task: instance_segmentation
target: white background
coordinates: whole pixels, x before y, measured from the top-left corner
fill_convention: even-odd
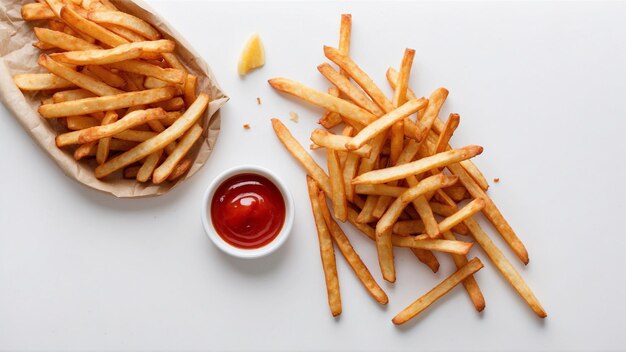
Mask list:
[[[626,98],[626,3],[328,3],[224,3],[151,1],[152,5],[180,31],[211,66],[231,101],[222,109],[222,130],[214,154],[202,170],[190,181],[166,195],[149,199],[117,199],[85,188],[61,173],[2,106],[0,115],[0,349],[121,350],[249,350],[461,350],[625,349],[626,345],[625,265],[626,229],[624,223]],[[475,160],[489,179],[502,179],[488,191],[529,249],[531,261],[527,268],[514,261],[548,312],[548,318],[541,322],[505,282],[478,248],[470,253],[482,257],[487,267],[476,275],[488,305],[482,315],[475,312],[463,290],[456,289],[408,326],[395,327],[390,320],[399,311],[453,271],[449,258],[440,254],[441,270],[434,276],[406,250],[397,250],[398,281],[394,286],[381,281],[373,244],[345,225],[351,241],[391,299],[387,307],[381,307],[370,298],[339,255],[338,264],[344,313],[336,320],[329,314],[316,236],[302,170],[278,143],[269,123],[270,117],[279,116],[304,145],[322,111],[278,94],[266,85],[266,79],[282,75],[325,90],[328,86],[315,67],[324,61],[322,44],[337,44],[339,13],[353,13],[352,57],[389,93],[383,74],[389,65],[398,66],[405,46],[417,49],[410,85],[422,96],[442,85],[451,91],[442,113],[459,112],[462,118],[453,145],[481,144],[486,151]],[[208,240],[200,224],[201,196],[211,179],[226,168],[251,163],[270,168],[286,180],[298,204],[292,237],[276,254],[264,259],[246,262],[223,255]],[[267,66],[241,80],[236,74],[236,61],[243,41],[255,30],[261,33],[267,54]],[[300,114],[299,124],[288,120],[290,110]],[[502,243],[491,227],[487,228],[498,244]]]

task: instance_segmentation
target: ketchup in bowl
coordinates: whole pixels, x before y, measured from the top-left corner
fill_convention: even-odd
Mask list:
[[[285,221],[285,202],[279,189],[269,180],[261,175],[250,173],[245,173],[231,177],[223,182],[216,190],[211,201],[211,220],[216,231],[223,240],[235,247],[243,249],[254,249],[262,247],[274,240],[281,230]]]

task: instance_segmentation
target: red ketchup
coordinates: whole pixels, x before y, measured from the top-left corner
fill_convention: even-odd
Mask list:
[[[285,219],[285,203],[282,195],[278,188],[268,179],[256,174],[248,173],[234,176],[223,182],[217,189],[211,201],[211,218],[215,229],[222,239],[233,246],[244,249],[253,249],[262,247],[271,242],[281,230]]]

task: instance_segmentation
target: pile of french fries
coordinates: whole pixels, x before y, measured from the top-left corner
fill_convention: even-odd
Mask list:
[[[269,85],[278,90],[328,110],[318,122],[326,129],[315,129],[311,135],[311,149],[326,148],[328,174],[320,167],[278,119],[271,119],[275,133],[289,152],[306,169],[309,194],[318,235],[331,313],[335,316],[341,314],[341,300],[333,245],[337,246],[369,293],[381,304],[388,303],[388,297],[376,282],[335,219],[342,222],[348,221],[375,242],[381,273],[385,280],[395,283],[394,247],[410,248],[417,258],[435,272],[439,269],[439,262],[432,252],[436,251],[450,254],[458,270],[394,317],[393,324],[403,324],[424,310],[458,284],[462,283],[477,311],[484,310],[485,300],[473,275],[484,266],[478,257],[468,260],[466,255],[474,242],[479,245],[493,264],[536,314],[543,319],[547,315],[538,300],[513,266],[472,216],[481,211],[523,263],[528,264],[528,255],[524,246],[487,194],[488,182],[470,159],[483,151],[481,146],[468,146],[456,149],[449,146],[449,142],[460,120],[459,114],[451,114],[445,122],[438,116],[449,92],[444,88],[438,88],[427,98],[418,98],[408,85],[415,50],[406,49],[398,72],[390,67],[385,75],[395,94],[389,99],[349,55],[351,24],[351,15],[342,15],[338,49],[324,46],[324,55],[340,69],[335,69],[327,62],[317,67],[333,86],[325,93],[285,78],[269,79]],[[458,235],[471,237],[474,241],[459,240]],[[340,128],[341,134],[331,133],[332,128]],[[327,204],[327,197],[332,205],[333,218]],[[459,205],[467,198],[472,199],[464,205]]]
[[[187,155],[204,131],[198,121],[209,104],[209,95],[196,93],[198,76],[190,74],[174,53],[175,42],[161,37],[159,31],[143,20],[119,10],[107,0],[46,0],[23,5],[21,12],[23,19],[35,23],[33,30],[37,40],[33,45],[42,50],[38,63],[50,73],[22,73],[13,77],[15,84],[23,91],[44,91],[49,97],[44,99],[39,109],[40,115],[52,123],[56,121],[65,131],[57,136],[55,141],[58,148],[73,148],[73,155],[76,160],[95,156],[95,176],[101,179],[123,168],[123,177],[156,184],[177,179],[190,169],[193,161]]]

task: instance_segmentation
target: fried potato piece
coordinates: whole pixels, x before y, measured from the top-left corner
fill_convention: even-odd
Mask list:
[[[75,87],[75,84],[54,74],[48,74],[44,73],[32,74],[18,74],[13,77],[13,81],[20,90],[25,91],[48,90],[70,88]]]
[[[114,88],[101,81],[79,72],[77,72],[57,62],[47,55],[43,54],[39,58],[38,63],[43,67],[44,67],[54,74],[74,84],[75,85],[93,93],[99,96],[110,96],[125,93],[117,88]]]
[[[117,25],[130,30],[142,36],[151,40],[158,40],[161,36],[160,34],[156,29],[146,22],[130,14],[118,11],[91,11],[87,14],[87,18],[92,21],[101,24],[110,24]]]
[[[66,33],[45,28],[35,27],[33,30],[37,38],[42,42],[60,49],[72,51],[81,50],[93,50],[102,49],[97,45],[93,44],[85,40]]]
[[[152,178],[153,183],[158,184],[166,180],[174,170],[176,166],[188,152],[200,137],[203,131],[202,127],[196,123],[187,131],[175,148],[169,155],[165,161],[154,171]]]
[[[176,69],[168,68],[164,68],[145,62],[134,60],[130,60],[126,61],[118,62],[108,65],[111,67],[124,71],[152,77],[165,81],[178,84],[183,83],[186,76],[186,72]]]
[[[347,151],[346,145],[352,138],[347,136],[336,135],[324,130],[316,129],[312,132],[310,140],[318,146],[336,150],[339,151]],[[363,145],[361,148],[351,151],[361,157],[369,157],[372,149],[370,145]]]
[[[114,47],[123,44],[129,43],[129,41],[101,26],[83,17],[75,11],[67,6],[63,6],[60,12],[60,18],[67,24],[76,31],[87,34],[88,36],[92,37],[109,46]]]

